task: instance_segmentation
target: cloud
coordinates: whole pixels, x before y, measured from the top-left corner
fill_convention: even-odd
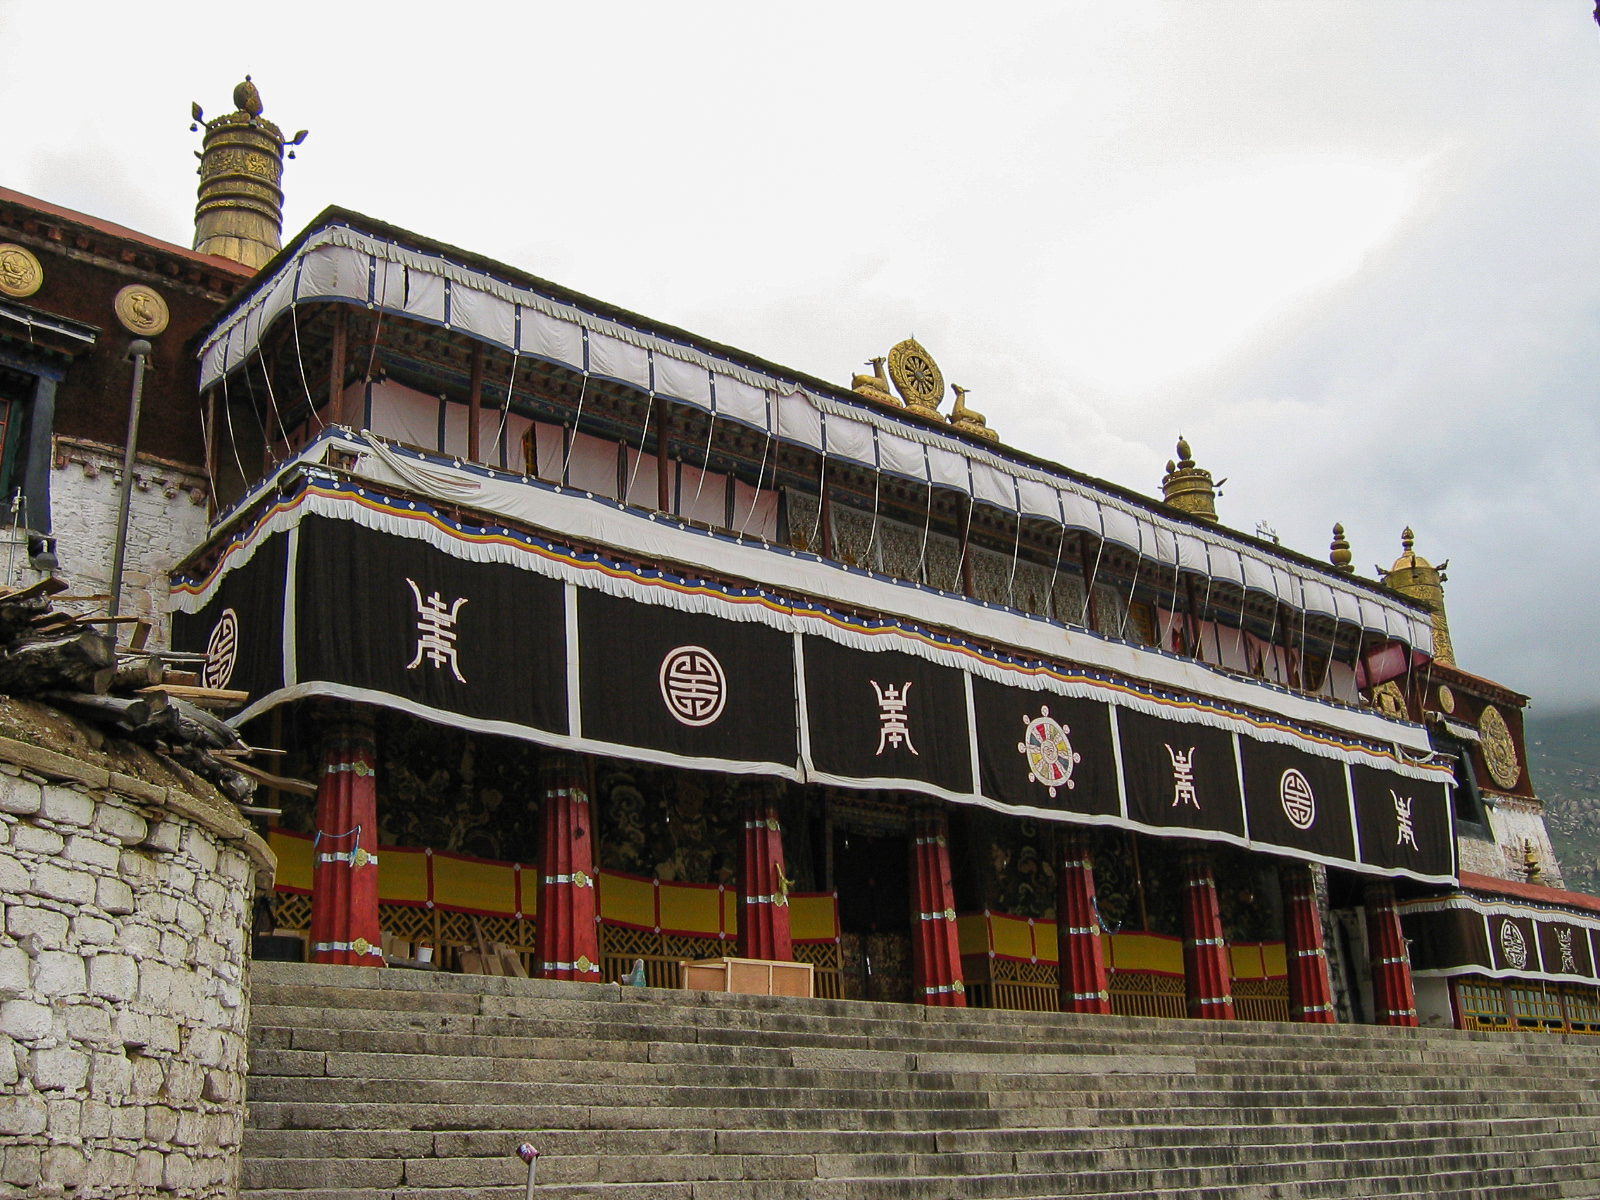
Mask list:
[[[220,111],[240,74],[253,72],[272,118],[312,136],[285,176],[291,231],[331,202],[359,209],[841,383],[860,362],[914,332],[1010,443],[1152,493],[1180,429],[1227,485],[1221,512],[1237,528],[1268,519],[1292,546],[1322,555],[1335,519],[1349,527],[1360,564],[1392,560],[1407,522],[1427,555],[1452,561],[1448,598],[1461,664],[1558,706],[1600,700],[1600,649],[1579,633],[1589,597],[1600,587],[1600,541],[1592,532],[1600,341],[1600,228],[1600,44],[1583,0],[1364,5],[1147,2],[1016,5],[982,16],[955,4],[840,6],[476,4],[441,19],[436,4],[391,3],[376,22],[364,8],[283,1],[265,25],[254,10],[210,10],[200,26],[178,12],[85,2],[61,39],[58,4],[0,0],[0,41],[13,51],[0,81],[0,106],[31,118],[0,123],[4,183],[187,243],[195,198],[189,101]]]

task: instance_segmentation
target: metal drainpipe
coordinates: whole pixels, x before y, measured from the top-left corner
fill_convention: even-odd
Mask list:
[[[119,615],[125,553],[130,515],[130,508],[146,362],[152,350],[151,342],[137,338],[129,345],[129,355],[134,365],[128,430],[120,492],[117,534],[114,550],[108,616],[115,617]]]

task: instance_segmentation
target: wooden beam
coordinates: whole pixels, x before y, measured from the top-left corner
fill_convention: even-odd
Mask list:
[[[671,511],[670,466],[669,452],[670,401],[663,397],[658,397],[659,407],[656,424],[657,447],[656,451],[657,469],[657,510],[665,513]]]
[[[217,437],[218,432],[217,387],[213,387],[207,390],[205,401],[206,407],[206,444],[204,448],[207,483],[207,495],[208,516],[215,516],[217,508],[215,473]]]
[[[474,341],[471,358],[467,458],[472,462],[482,462],[481,445],[481,426],[482,396],[485,361],[484,343]]]
[[[1094,587],[1098,570],[1097,560],[1103,545],[1089,533],[1080,531],[1079,540],[1079,552],[1080,566],[1083,576],[1086,596],[1085,613],[1085,624],[1088,629],[1099,632],[1096,608],[1094,601]]]
[[[343,389],[346,363],[347,311],[343,305],[335,305],[333,316],[334,326],[330,354],[328,389],[331,414],[335,423],[349,423],[348,416],[343,410]]]

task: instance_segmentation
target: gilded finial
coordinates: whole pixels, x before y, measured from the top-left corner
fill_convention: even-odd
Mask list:
[[[1218,522],[1215,500],[1222,481],[1214,481],[1210,472],[1196,465],[1191,446],[1181,434],[1176,446],[1178,459],[1175,463],[1169,460],[1166,474],[1162,481],[1164,501],[1170,506],[1212,523]]]
[[[965,402],[965,397],[971,390],[952,383],[951,388],[955,392],[956,400],[951,413],[948,418],[949,423],[958,430],[997,442],[998,436],[996,432],[988,428],[985,416],[981,413],[968,407]]]
[[[1408,525],[1401,534],[1402,552],[1391,568],[1377,567],[1378,574],[1387,587],[1424,605],[1432,616],[1433,634],[1432,658],[1447,665],[1455,665],[1453,646],[1448,624],[1442,585],[1446,580],[1447,561],[1436,566],[1415,551],[1415,532]]]
[[[258,89],[248,73],[242,82],[234,87],[233,98],[236,108],[249,114],[252,118],[259,117],[263,111],[263,103]]]
[[[1345,535],[1345,529],[1342,523],[1335,523],[1332,530],[1333,538],[1330,547],[1330,561],[1337,570],[1348,573],[1353,573],[1353,556],[1350,544]]]
[[[195,212],[195,250],[230,258],[256,269],[266,264],[281,247],[283,193],[280,184],[286,148],[298,146],[308,134],[303,130],[287,141],[278,126],[262,116],[263,105],[259,90],[249,75],[233,89],[234,111],[205,122],[200,104],[191,104],[192,129],[204,128],[200,167],[199,201]]]

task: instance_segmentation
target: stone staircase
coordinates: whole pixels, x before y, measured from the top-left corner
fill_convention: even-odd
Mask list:
[[[1336,1197],[1600,1197],[1600,1039],[948,1010],[840,1001],[801,1001],[359,968],[257,963],[253,971],[252,1054],[243,1182],[248,1200],[458,1200],[519,1196],[527,1173],[512,1151],[524,1139],[541,1149],[538,1195],[555,1200],[952,1200],[1079,1196],[1251,1200]]]

